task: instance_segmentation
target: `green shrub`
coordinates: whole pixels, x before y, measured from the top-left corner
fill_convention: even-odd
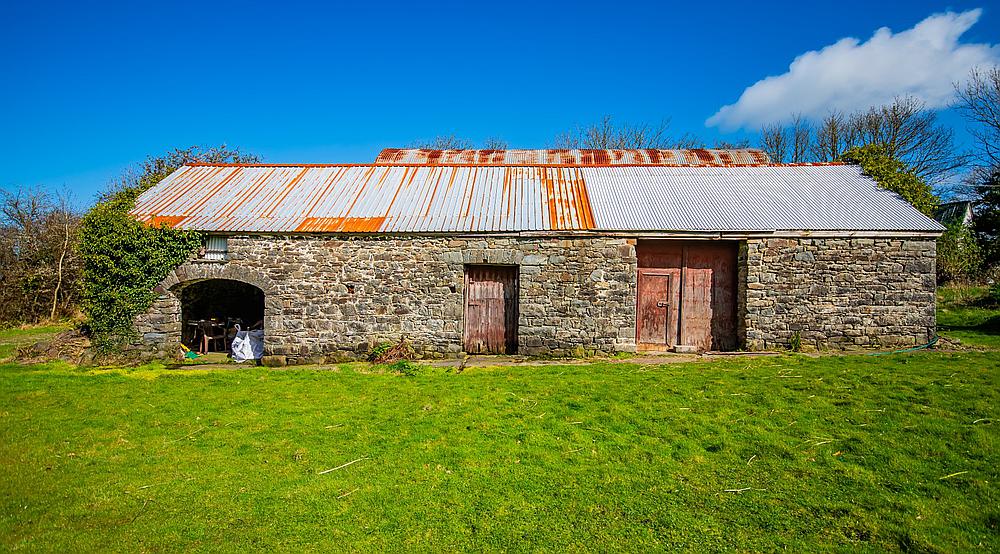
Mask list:
[[[232,162],[243,163],[259,161],[255,156],[246,156],[223,147],[204,149],[197,147],[172,151],[158,158],[148,157],[137,174],[127,174],[114,189],[106,193],[82,218],[79,239],[79,249],[83,264],[83,308],[87,316],[85,325],[95,346],[105,353],[119,349],[135,338],[134,318],[149,308],[156,295],[153,290],[173,268],[187,260],[202,245],[202,236],[197,232],[176,230],[163,226],[151,226],[138,221],[129,214],[139,196],[182,165],[194,162]]]
[[[789,341],[789,348],[794,352],[800,352],[802,348],[802,340],[800,331],[795,331]]]
[[[931,187],[911,170],[906,164],[888,154],[885,148],[878,145],[872,144],[850,149],[841,156],[840,160],[859,165],[864,173],[876,181],[882,188],[895,192],[924,214],[932,217],[935,209],[939,206],[939,198],[933,194]]]
[[[983,261],[982,250],[972,230],[967,226],[959,222],[948,224],[946,232],[937,240],[937,273],[938,281],[942,283],[958,280],[963,281],[969,281],[979,276]]]
[[[378,361],[395,346],[390,342],[380,342],[371,347],[366,358],[370,362],[374,362]]]
[[[410,377],[417,375],[420,369],[420,366],[407,360],[400,360],[389,365],[389,368],[394,372]]]
[[[155,297],[153,289],[173,268],[182,263],[201,245],[202,239],[198,233],[173,230],[165,227],[150,227],[134,219],[128,213],[142,189],[137,187],[119,191],[109,198],[99,202],[83,217],[80,234],[80,253],[83,260],[83,306],[88,318],[86,323],[95,345],[103,351],[113,350],[134,338],[133,318],[147,310]]]
[[[397,343],[385,342],[378,343],[372,347],[368,354],[368,361],[381,364],[390,364],[402,360],[411,360],[415,358],[416,354],[414,350],[404,336]]]

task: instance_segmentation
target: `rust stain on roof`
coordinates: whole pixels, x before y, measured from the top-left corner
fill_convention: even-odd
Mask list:
[[[593,167],[627,165],[663,165],[672,166],[712,164],[719,165],[748,164],[767,164],[771,161],[762,150],[752,149],[534,149],[491,150],[485,149],[460,149],[446,150],[393,148],[383,150],[376,159],[376,164],[399,165],[489,165],[580,166]]]
[[[294,230],[298,232],[346,232],[371,233],[378,232],[385,221],[385,217],[372,217],[368,218],[352,217],[308,217]]]
[[[834,162],[754,163],[712,164],[702,163],[679,163],[637,164],[621,163],[610,165],[582,164],[536,164],[510,163],[492,164],[501,167],[569,167],[588,168],[611,167],[671,167],[675,168],[686,167],[808,167],[853,165],[849,162],[833,161]],[[425,167],[429,164],[405,163],[310,163],[306,164],[298,163],[227,163],[195,162],[184,167],[218,167],[257,168],[363,168],[386,167]],[[482,167],[486,164],[460,163],[435,163],[433,167]]]
[[[186,219],[186,216],[152,216],[145,220],[146,224],[151,227],[163,227],[172,228],[185,219]]]
[[[587,165],[459,164],[194,164],[180,168],[138,198],[131,215],[149,225],[223,233],[292,233],[297,232],[360,233],[506,233],[598,230],[653,231],[758,230],[791,229],[873,230],[882,229],[940,231],[940,227],[854,168],[835,163],[771,164],[623,164],[631,159],[624,151],[584,152],[565,150],[553,154],[549,161],[587,161]],[[462,158],[472,162],[494,162],[511,151],[468,152]],[[693,161],[706,160],[706,153],[686,151]],[[645,158],[655,162],[663,152],[656,151]]]

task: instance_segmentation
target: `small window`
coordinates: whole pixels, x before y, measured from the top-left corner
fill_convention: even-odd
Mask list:
[[[228,247],[227,237],[221,236],[209,236],[206,238],[205,249],[205,260],[223,260],[227,259]]]

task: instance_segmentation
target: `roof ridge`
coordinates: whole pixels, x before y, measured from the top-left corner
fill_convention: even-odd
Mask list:
[[[854,165],[849,162],[835,161],[831,162],[760,163],[733,163],[729,164],[717,163],[682,164],[643,163],[610,165],[604,164],[555,164],[533,163],[444,163],[434,164],[412,163],[391,163],[387,162],[371,163],[234,163],[212,162],[194,162],[183,165],[191,167],[296,167],[307,168],[338,167],[489,167],[528,167],[551,168],[610,168],[633,167],[695,168],[716,167],[812,167]]]

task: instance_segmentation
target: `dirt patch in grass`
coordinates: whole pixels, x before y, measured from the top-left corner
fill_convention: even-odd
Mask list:
[[[76,364],[80,363],[86,351],[91,345],[90,339],[84,336],[77,329],[68,329],[47,337],[32,344],[27,344],[18,348],[15,357],[18,362],[25,363],[41,363],[54,360],[61,360]]]
[[[34,325],[0,330],[0,361],[9,360],[17,353],[18,349],[49,339],[57,334],[71,329],[73,325],[69,322],[47,325]]]

